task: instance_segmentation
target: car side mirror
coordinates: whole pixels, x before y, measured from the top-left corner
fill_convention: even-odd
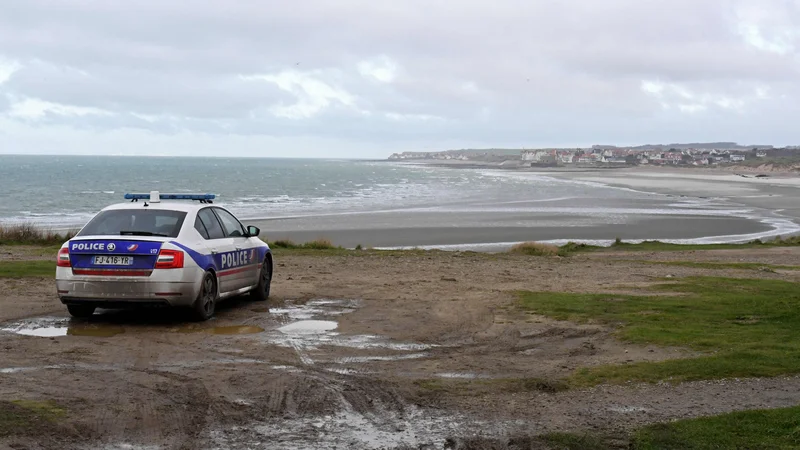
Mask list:
[[[251,237],[255,237],[259,236],[260,232],[260,230],[258,227],[254,226],[248,226],[247,229],[248,235]]]

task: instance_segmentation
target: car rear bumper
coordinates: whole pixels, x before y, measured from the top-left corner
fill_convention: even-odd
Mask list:
[[[200,283],[157,281],[137,279],[73,280],[63,280],[56,280],[58,296],[63,304],[93,304],[99,307],[115,307],[113,308],[144,306],[190,306],[197,297]]]

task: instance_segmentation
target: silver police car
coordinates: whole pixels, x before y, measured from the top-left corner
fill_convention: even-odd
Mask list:
[[[57,255],[56,283],[58,296],[73,317],[90,317],[97,308],[122,308],[146,306],[190,307],[198,320],[206,320],[213,316],[218,300],[248,293],[254,300],[265,301],[269,296],[273,270],[273,258],[269,246],[257,237],[261,231],[255,226],[244,227],[232,213],[213,204],[214,194],[164,194],[154,191],[148,194],[126,194],[125,198],[132,201],[106,207],[82,228],[74,238],[63,244]]]

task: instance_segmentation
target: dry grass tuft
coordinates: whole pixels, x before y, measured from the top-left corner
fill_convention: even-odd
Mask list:
[[[33,223],[19,223],[6,225],[0,224],[0,244],[5,245],[59,245],[75,236],[76,231],[56,232],[51,229],[38,226]]]
[[[524,242],[515,245],[509,249],[509,253],[514,253],[535,256],[555,256],[559,255],[560,251],[559,247],[554,245],[538,243],[536,242]]]

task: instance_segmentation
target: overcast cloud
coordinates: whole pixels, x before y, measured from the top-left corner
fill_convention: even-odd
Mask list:
[[[384,157],[395,151],[494,146],[515,147],[658,143],[730,140],[745,144],[800,145],[800,0],[402,0],[193,1],[183,0],[5,0],[0,8],[0,153],[152,154],[347,157]]]

